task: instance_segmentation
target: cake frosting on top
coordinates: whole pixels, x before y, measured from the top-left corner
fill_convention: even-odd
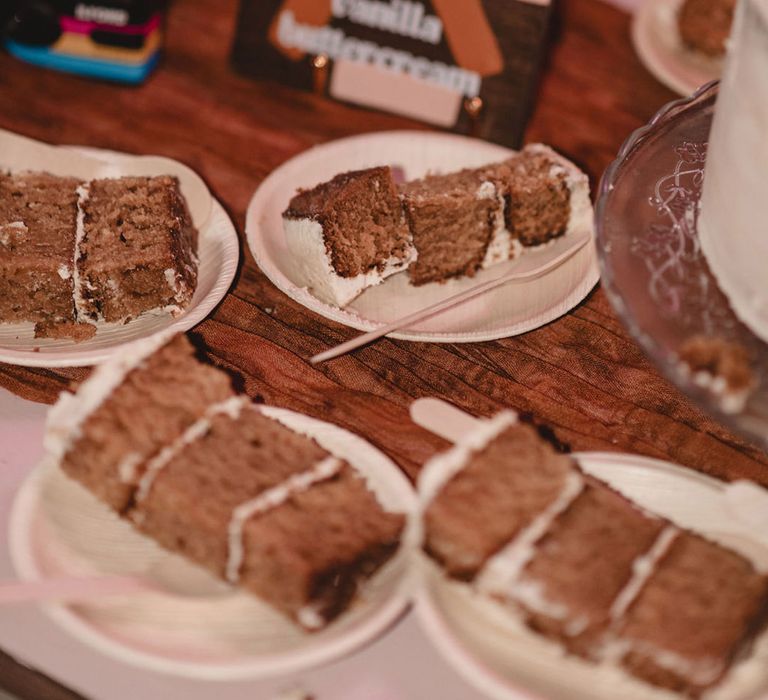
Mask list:
[[[405,269],[414,286],[474,275],[480,270],[510,259],[527,247],[536,246],[577,229],[592,228],[592,212],[587,178],[575,165],[543,144],[531,144],[501,163],[447,173],[433,174],[400,185],[398,198],[389,167],[344,173],[311,189],[299,192],[291,201],[283,216],[286,243],[294,258],[296,281],[324,302],[344,307],[364,290]]]
[[[709,141],[698,227],[699,240],[709,265],[736,314],[764,341],[768,341],[768,278],[765,261],[768,257],[768,236],[765,231],[768,214],[768,179],[765,175],[768,164],[768,44],[768,0],[746,0],[737,6],[732,37],[720,86]]]

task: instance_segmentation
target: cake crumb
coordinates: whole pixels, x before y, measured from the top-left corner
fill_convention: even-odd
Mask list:
[[[696,335],[685,341],[679,351],[681,370],[696,385],[706,389],[719,399],[721,409],[727,413],[739,413],[757,384],[752,368],[749,353],[742,345],[717,337]]]
[[[72,339],[76,344],[94,337],[96,330],[96,326],[90,323],[44,321],[35,323],[34,338]]]

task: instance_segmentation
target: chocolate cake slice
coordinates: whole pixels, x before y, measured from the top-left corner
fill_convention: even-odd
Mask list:
[[[768,609],[768,577],[758,573],[750,562],[735,552],[688,532],[682,532],[672,543],[632,605],[628,609],[616,642],[605,651],[620,658],[623,666],[632,674],[655,685],[696,697],[720,681],[732,663],[764,626]]]
[[[230,377],[222,371],[199,361],[189,340],[182,334],[173,338],[161,334],[134,343],[102,364],[74,393],[64,392],[49,413],[45,442],[47,450],[54,455],[63,471],[86,487],[117,512],[127,509],[149,458],[177,437],[203,414],[211,403],[222,401],[234,395]]]
[[[58,177],[43,173],[24,173],[13,175],[0,174],[0,320],[7,322],[38,322],[38,335],[56,334],[56,328],[75,326],[75,313],[73,299],[73,263],[77,209],[76,187],[80,184],[76,179]]]
[[[310,631],[324,626],[346,608],[361,582],[374,573],[397,549],[405,518],[399,514],[387,513],[350,465],[324,451],[314,441],[291,430],[265,415],[244,396],[211,408],[208,414],[151,462],[137,492],[130,518],[145,532],[167,548],[184,555],[220,576],[253,592]]]
[[[295,259],[297,271],[306,287],[319,299],[340,306],[346,305],[365,289],[406,268],[414,257],[414,250],[404,218],[391,170],[387,166],[344,173],[309,190],[301,191],[292,198],[283,216],[284,230],[288,247]]]
[[[197,283],[197,235],[176,177],[158,176],[94,180],[79,189],[79,208],[75,282],[75,298],[78,314],[83,318],[113,322],[124,322],[151,310],[166,310],[176,315],[189,304]]]

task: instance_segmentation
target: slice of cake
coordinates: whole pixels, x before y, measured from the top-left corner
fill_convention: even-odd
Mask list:
[[[385,512],[352,466],[326,452],[310,439],[296,433],[264,414],[246,398],[240,397],[211,408],[203,418],[152,461],[139,487],[130,517],[142,531],[167,548],[187,556],[219,576],[250,590],[311,631],[324,626],[346,608],[361,582],[374,573],[396,551],[404,522],[402,515]]]
[[[408,271],[412,284],[417,285],[464,276],[474,276],[479,269],[510,258],[513,254],[510,236],[504,225],[504,198],[483,168],[442,175],[433,175],[407,183],[401,187],[402,200],[417,256]]]
[[[197,235],[176,177],[158,176],[94,180],[80,188],[75,279],[75,297],[78,314],[84,318],[114,322],[124,322],[152,310],[166,310],[176,314],[189,304],[197,283]]]
[[[442,174],[431,174],[401,185],[399,202],[389,167],[381,167],[345,173],[310,190],[298,192],[282,215],[287,245],[294,258],[295,278],[317,298],[339,306],[345,306],[365,289],[383,281],[386,277],[407,269],[413,286],[476,275],[477,271],[515,257],[521,248],[539,245],[571,231],[592,230],[592,210],[587,177],[575,165],[542,144],[532,144],[502,163]]]
[[[618,640],[608,652],[620,657],[623,665],[630,673],[653,684],[696,697],[719,681],[765,623],[768,597],[768,578],[757,573],[751,563],[738,554],[690,533],[683,532],[674,540],[628,611],[621,627]]]
[[[435,495],[426,499],[429,503],[424,514],[425,550],[444,567],[449,576],[471,581],[486,563],[513,539],[518,538],[522,550],[543,533],[542,528],[574,499],[582,487],[582,479],[570,457],[558,454],[540,439],[532,427],[516,423],[515,414],[501,413],[444,455],[428,463],[420,480],[420,489]]]
[[[514,416],[504,413],[482,423],[445,454],[436,456],[426,464],[419,483],[424,515],[424,550],[449,576],[467,581],[476,595],[494,600],[518,616],[533,630],[589,661],[617,667],[646,682],[694,697],[721,681],[733,663],[764,627],[768,610],[768,579],[741,555],[647,513],[597,479],[583,473],[571,458],[558,454],[529,427],[514,425]]]
[[[0,320],[7,322],[37,322],[39,334],[65,324],[73,325],[75,321],[73,294],[75,231],[77,212],[77,180],[40,173],[24,173],[15,175],[0,174]]]
[[[269,408],[254,406],[247,397],[234,395],[228,375],[197,360],[185,336],[171,337],[160,335],[140,342],[115,355],[92,374],[74,394],[64,393],[49,415],[46,439],[48,453],[62,470],[164,547],[183,555],[230,582],[251,591],[310,631],[323,627],[347,608],[362,584],[396,553],[405,521],[404,515],[387,511],[354,466],[328,452],[311,439],[284,426]]]
[[[709,391],[718,401],[721,410],[727,413],[737,413],[743,410],[749,397],[757,385],[757,379],[753,370],[749,353],[742,345],[721,338],[697,335],[686,340],[681,346],[678,354],[680,362],[679,368],[682,373],[697,385]]]
[[[307,287],[318,299],[343,307],[367,288],[406,268],[414,257],[414,249],[404,217],[390,167],[376,167],[370,169],[344,173],[310,190],[301,191],[293,197],[283,215],[283,221],[287,245],[295,259],[297,272]]]
[[[229,375],[199,361],[191,344],[183,334],[169,339],[167,335],[160,334],[133,344],[98,367],[75,393],[64,392],[48,414],[45,448],[55,456],[63,471],[83,485],[119,513],[126,510],[145,468],[146,461],[169,442],[177,438],[206,411],[210,404],[224,400],[234,395]]]
[[[511,237],[525,246],[539,245],[564,234],[578,226],[591,227],[592,209],[589,197],[589,186],[587,176],[572,163],[544,144],[529,144],[521,151],[502,163],[488,167],[488,172],[493,178],[504,198],[505,205],[504,212],[505,223]]]
[[[727,40],[730,34],[736,4],[736,0],[684,0],[678,12],[677,19],[678,30],[683,43],[690,48],[711,56],[721,56],[725,53]]]

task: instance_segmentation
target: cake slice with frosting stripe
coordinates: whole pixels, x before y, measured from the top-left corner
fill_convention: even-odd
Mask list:
[[[479,424],[450,450],[425,464],[419,485],[424,511],[424,551],[451,577],[467,581],[476,594],[495,601],[508,611],[520,617],[530,628],[590,662],[615,666],[643,681],[696,699],[721,681],[765,625],[768,612],[768,577],[741,555],[645,511],[598,479],[584,473],[573,458],[556,453],[530,426],[516,424],[512,414],[504,413]]]
[[[406,516],[386,510],[361,474],[347,461],[328,452],[309,437],[284,425],[265,408],[234,392],[227,374],[198,360],[185,336],[160,335],[138,343],[112,357],[73,393],[65,393],[50,413],[46,445],[59,467],[166,549],[183,555],[223,579],[252,592],[307,630],[319,630],[343,612],[353,601],[360,587],[397,552]]]

